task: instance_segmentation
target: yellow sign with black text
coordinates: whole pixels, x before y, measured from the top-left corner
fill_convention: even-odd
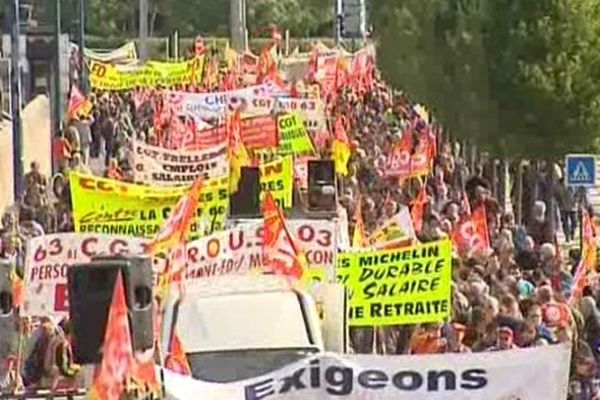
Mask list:
[[[444,240],[395,250],[385,250],[362,253],[339,253],[337,260],[337,277],[339,282],[344,283],[350,292],[349,319],[350,326],[380,326],[439,322],[450,316],[451,308],[452,250],[450,240]]]
[[[266,192],[270,192],[273,196],[279,207],[283,209],[291,209],[293,196],[293,158],[288,156],[265,164],[260,164],[261,203]]]
[[[70,184],[75,231],[114,235],[121,235],[150,238],[155,236],[181,197],[189,189],[185,187],[169,188],[160,188],[130,184],[114,180],[71,172],[70,177]],[[190,240],[224,229],[229,205],[228,177],[207,180],[203,185],[196,220],[191,226]]]
[[[89,77],[92,88],[96,90],[110,90],[114,91],[123,90],[127,90],[139,87],[151,87],[164,86],[185,85],[201,81],[204,65],[204,57],[196,57],[196,58],[180,62],[166,62],[150,61],[142,65],[136,66],[123,66],[112,64],[104,63],[92,60],[90,66],[90,73]]]

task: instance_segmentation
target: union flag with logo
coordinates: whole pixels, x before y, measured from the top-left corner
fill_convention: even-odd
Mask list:
[[[490,242],[487,221],[487,214],[484,206],[479,206],[472,212],[470,216],[467,216],[455,226],[452,236],[452,240],[454,245],[460,254],[466,254],[470,252],[482,252],[484,253],[490,250]]]

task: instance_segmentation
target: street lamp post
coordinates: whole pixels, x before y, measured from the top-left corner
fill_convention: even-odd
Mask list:
[[[84,36],[85,34],[85,0],[79,0],[78,5],[79,19],[78,34],[79,56],[80,78],[80,84],[82,92],[87,95],[88,89],[87,74],[84,56],[85,42]]]
[[[23,167],[22,135],[21,120],[21,82],[20,59],[21,54],[20,45],[20,28],[19,9],[20,7],[19,0],[11,0],[10,4],[11,20],[11,110],[13,145],[13,163],[14,167],[13,172],[14,198],[18,200],[22,194],[23,188],[23,176],[24,172]]]

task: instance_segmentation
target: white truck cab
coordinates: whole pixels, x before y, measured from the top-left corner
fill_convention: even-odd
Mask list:
[[[231,382],[262,375],[313,354],[327,350],[341,352],[346,351],[347,333],[345,315],[344,289],[336,285],[322,285],[320,306],[324,318],[320,317],[316,302],[311,295],[289,284],[285,278],[269,275],[246,275],[203,279],[186,286],[182,299],[173,301],[168,307],[163,322],[163,349],[169,342],[174,330],[182,343],[195,379],[212,382]]]

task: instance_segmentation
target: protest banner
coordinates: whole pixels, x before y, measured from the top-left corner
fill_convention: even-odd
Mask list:
[[[261,269],[262,265],[262,233],[263,225],[259,222],[241,222],[231,229],[221,232],[190,242],[187,246],[187,266],[186,275],[188,282],[198,279],[217,275],[242,274]],[[289,228],[295,235],[306,254],[310,266],[327,270],[333,272],[335,253],[336,249],[335,236],[336,225],[334,221],[316,220],[302,220],[288,220]]]
[[[270,83],[260,84],[230,91],[202,93],[178,92],[172,91],[166,93],[165,100],[166,106],[177,115],[192,116],[198,120],[209,121],[223,119],[229,107],[233,109],[239,109],[243,115],[244,109],[253,96],[278,96],[287,95],[287,93],[276,85]]]
[[[452,248],[449,239],[395,250],[383,250],[355,253],[340,253],[337,259],[337,272],[338,280],[346,285],[350,292],[350,301],[349,320],[351,326],[378,326],[438,322],[442,321],[451,314],[451,283],[452,269],[451,262]]]
[[[84,48],[84,56],[87,60],[91,60],[109,64],[129,64],[137,62],[138,58],[134,41],[130,41],[116,49],[108,51],[100,51],[87,48]],[[79,52],[79,48],[77,44],[71,42],[71,51]]]
[[[26,250],[24,276],[24,302],[21,312],[21,316],[42,316],[59,317],[67,315],[69,311],[68,302],[67,277],[67,269],[73,265],[90,261],[92,257],[97,255],[140,254],[144,252],[146,240],[137,238],[89,233],[60,233],[35,237],[28,240]]]
[[[225,176],[229,174],[228,146],[224,144],[198,151],[180,150],[171,150],[146,144],[140,141],[134,141],[134,178],[136,182],[144,183],[159,186],[172,186],[189,185],[199,178],[206,180]]]
[[[92,60],[90,64],[90,72],[89,77],[92,88],[96,90],[127,90],[139,87],[146,87],[169,86],[185,84],[186,85],[195,82],[199,82],[203,74],[204,62],[204,57],[195,57],[197,58],[175,63],[150,61],[142,65],[126,66],[104,63]]]
[[[167,218],[182,195],[187,191],[189,187],[162,188],[137,185],[72,172],[69,174],[75,232],[132,236],[149,238],[154,236]],[[207,180],[202,187],[196,222],[192,223],[190,237],[194,238],[224,229],[229,203],[229,186],[228,177]]]
[[[241,119],[241,138],[247,150],[272,147],[276,147],[279,141],[278,136],[278,129],[276,116],[268,115]],[[215,127],[210,127],[198,130],[183,135],[176,141],[171,140],[173,148],[181,148],[189,150],[204,149],[222,144],[227,142],[227,133],[225,124],[221,124]]]
[[[271,113],[275,114],[286,113],[296,113],[301,117],[307,129],[311,132],[316,132],[327,129],[326,121],[323,102],[319,99],[309,99],[286,97],[264,96],[252,96],[247,99],[248,101],[242,109],[243,112],[248,115],[262,115]]]
[[[272,162],[266,163],[260,165],[260,181],[261,189],[260,200],[263,201],[266,192],[270,192],[273,196],[279,207],[283,209],[291,209],[293,205],[293,158],[289,156],[278,159]]]
[[[571,348],[566,344],[494,352],[456,354],[416,355],[359,355],[322,353],[302,359],[266,374],[224,384],[198,380],[164,370],[164,386],[167,398],[177,400],[192,400],[203,398],[214,400],[323,400],[346,399],[391,400],[439,400],[462,399],[497,400],[563,400],[567,398]],[[179,332],[186,350],[186,332]]]

